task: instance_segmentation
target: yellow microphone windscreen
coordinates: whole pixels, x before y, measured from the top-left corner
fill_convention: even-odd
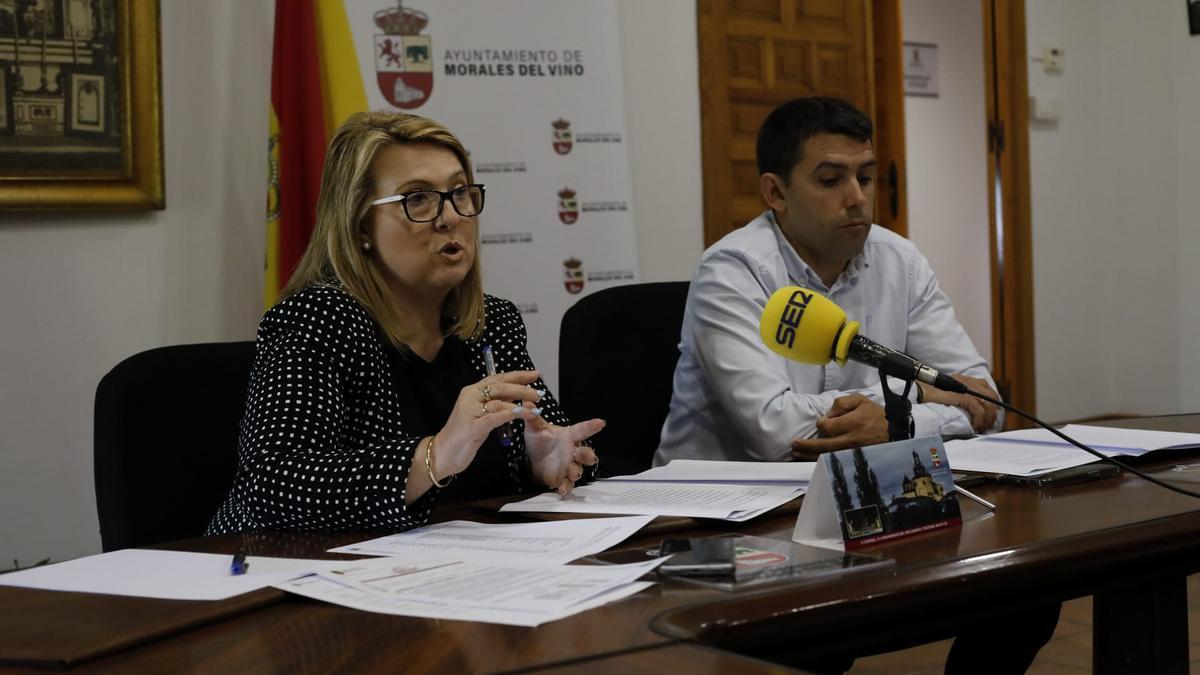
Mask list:
[[[832,360],[844,365],[851,340],[858,332],[859,322],[847,322],[845,312],[833,302],[816,292],[796,286],[788,286],[774,292],[766,305],[760,321],[760,337],[771,350],[788,359],[809,364],[824,364]]]

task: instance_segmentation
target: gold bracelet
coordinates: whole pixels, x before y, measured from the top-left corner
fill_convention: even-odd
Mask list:
[[[444,488],[450,484],[454,477],[453,475],[448,478],[445,483],[439,483],[435,476],[433,469],[436,435],[432,435],[426,448],[425,465],[428,476],[433,486],[440,488]]]

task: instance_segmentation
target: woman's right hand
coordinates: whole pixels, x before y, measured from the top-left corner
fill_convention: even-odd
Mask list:
[[[538,416],[542,410],[536,405],[543,394],[528,385],[536,381],[539,375],[537,371],[511,371],[486,377],[462,389],[446,424],[436,435],[435,473],[439,479],[464,471],[474,459],[477,451],[492,430],[517,418],[530,420]],[[524,406],[527,401],[533,406]]]

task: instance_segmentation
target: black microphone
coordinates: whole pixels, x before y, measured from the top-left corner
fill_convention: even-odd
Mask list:
[[[907,381],[920,381],[946,391],[963,394],[970,393],[964,384],[910,356],[880,344],[860,334],[858,321],[847,321],[845,312],[834,303],[816,292],[796,286],[788,286],[774,292],[766,305],[760,321],[760,337],[771,350],[788,359],[808,364],[821,365],[833,360],[841,365],[850,360],[874,367],[886,375]]]

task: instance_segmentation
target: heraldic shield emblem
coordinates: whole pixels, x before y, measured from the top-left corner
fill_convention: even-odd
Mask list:
[[[386,33],[375,37],[375,61],[378,83],[382,94],[393,106],[403,109],[411,109],[419,107],[426,102],[431,94],[433,85],[433,55],[430,35],[419,35],[428,23],[428,16],[423,12],[405,7],[399,2],[396,7],[377,11],[374,15],[374,23]]]
[[[564,285],[566,290],[572,294],[578,294],[583,290],[585,283],[585,278],[582,261],[573,257],[564,262]]]
[[[568,187],[563,187],[565,188],[557,193],[559,198],[558,209],[558,213],[560,220],[563,224],[569,225],[575,223],[579,217],[579,207],[575,191]]]
[[[561,155],[565,155],[569,153],[573,146],[573,135],[571,130],[569,121],[560,118],[552,122],[554,131],[553,136],[553,147],[556,152]]]

